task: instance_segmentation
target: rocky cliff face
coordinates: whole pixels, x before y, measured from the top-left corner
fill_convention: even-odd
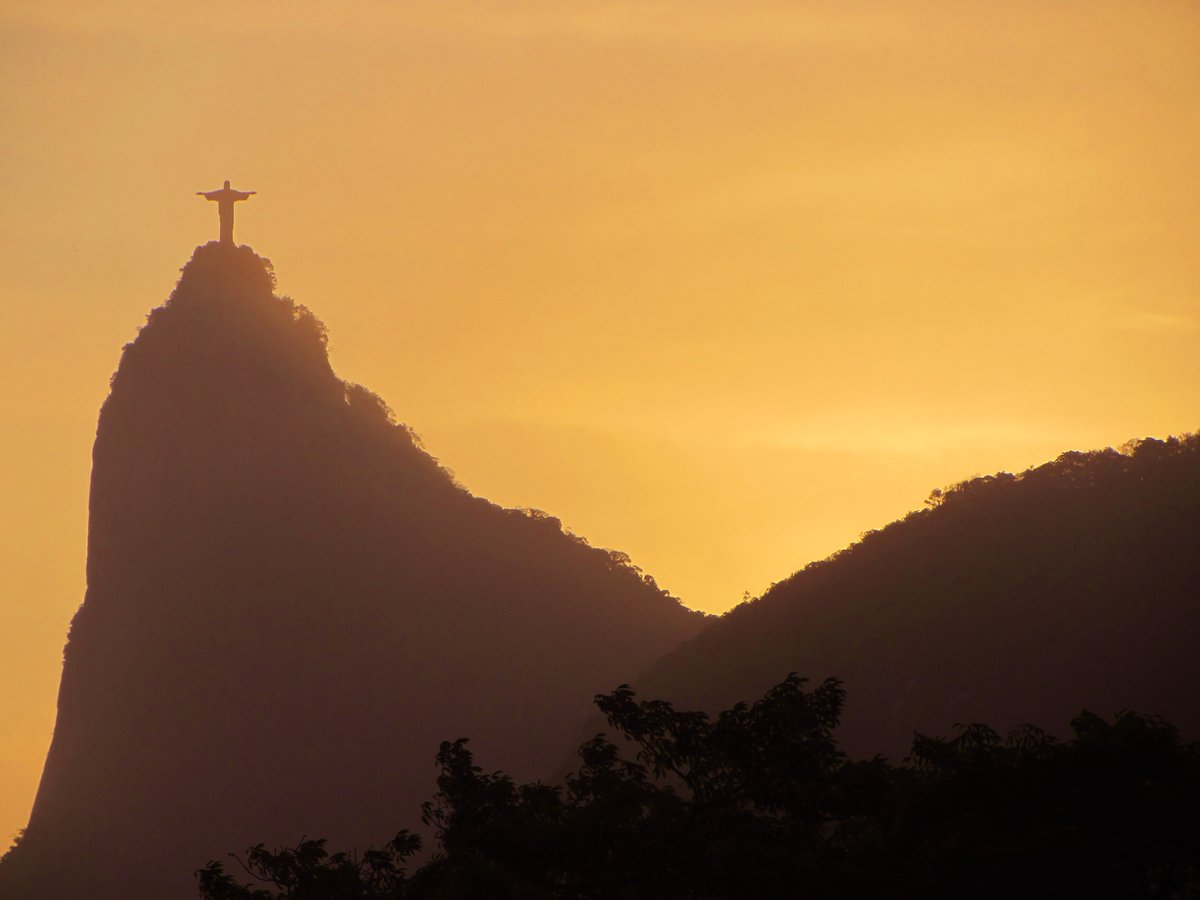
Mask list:
[[[322,325],[304,309],[274,295],[270,265],[249,250],[214,243],[198,248],[170,299],[126,348],[99,420],[92,477],[86,598],[70,629],[53,743],[26,836],[0,867],[0,894],[7,898],[153,898],[193,896],[192,870],[209,859],[256,842],[293,842],[303,834],[328,836],[335,846],[365,846],[419,820],[419,803],[433,792],[433,757],[440,741],[470,735],[483,763],[525,779],[549,775],[578,734],[592,694],[610,689],[703,628],[702,617],[683,608],[616,556],[563,533],[557,520],[497,507],[462,490],[370,391],[338,381],[328,365]]]

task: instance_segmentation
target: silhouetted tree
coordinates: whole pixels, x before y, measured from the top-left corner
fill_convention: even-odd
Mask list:
[[[358,900],[397,900],[407,896],[406,860],[420,849],[420,838],[403,830],[382,848],[368,850],[360,855],[349,853],[327,853],[324,839],[303,839],[293,848],[283,848],[272,851],[260,844],[249,850],[244,858],[234,856],[244,871],[261,884],[268,884],[270,888],[242,884],[225,872],[222,864],[214,861],[196,873],[201,895],[210,900]]]
[[[302,871],[316,885],[320,876],[347,892],[319,895],[354,900],[399,896],[435,900],[482,898],[572,898],[576,900],[779,898],[806,895],[825,898],[1098,897],[1200,897],[1200,751],[1163,720],[1123,711],[1110,723],[1087,711],[1073,721],[1074,738],[1064,743],[1028,725],[1003,738],[983,724],[964,725],[953,738],[916,737],[910,761],[896,767],[879,758],[854,762],[839,750],[833,735],[844,701],[840,684],[830,679],[809,692],[794,674],[750,707],[741,703],[714,719],[658,701],[641,701],[625,686],[596,701],[625,744],[598,735],[580,747],[580,766],[562,785],[524,784],[477,766],[465,740],[442,743],[437,795],[423,807],[423,819],[434,831],[440,851],[410,877],[388,884],[392,894],[379,893],[344,856],[327,858],[319,841],[274,854],[252,849],[249,868],[260,881],[294,890]],[[310,895],[276,892],[257,894],[212,863],[199,873],[205,900],[272,900]]]

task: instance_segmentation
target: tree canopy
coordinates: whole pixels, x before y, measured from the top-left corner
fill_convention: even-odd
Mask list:
[[[1003,737],[984,724],[961,725],[953,737],[915,736],[911,757],[896,766],[879,757],[854,761],[839,749],[833,733],[843,708],[844,691],[833,678],[811,689],[793,674],[751,705],[739,704],[713,718],[660,701],[642,701],[625,685],[595,702],[622,737],[618,744],[599,734],[579,748],[579,767],[560,785],[518,784],[505,774],[480,768],[466,739],[441,744],[438,791],[422,810],[438,846],[434,855],[410,874],[406,868],[421,842],[406,830],[378,851],[329,854],[319,839],[271,852],[258,845],[238,861],[259,884],[242,883],[215,860],[197,873],[204,900],[395,900],[399,898],[561,898],[606,900],[819,897],[1200,897],[1200,745],[1184,743],[1169,722],[1127,711],[1109,721],[1086,710],[1075,719],[1066,742],[1028,725]]]

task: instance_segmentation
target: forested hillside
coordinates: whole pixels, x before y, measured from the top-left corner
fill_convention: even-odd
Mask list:
[[[930,496],[927,508],[862,537],[860,542],[777,583],[763,597],[732,610],[705,632],[659,662],[635,683],[643,694],[671,699],[683,707],[715,710],[757,695],[791,671],[819,680],[832,675],[843,680],[850,697],[838,736],[851,753],[905,755],[914,730],[941,734],[957,722],[986,722],[1004,731],[1025,722],[1065,723],[1085,705],[1107,715],[1126,707],[1166,716],[1192,738],[1200,732],[1200,521],[1200,436],[1133,442],[1121,451],[1071,452],[1030,471],[972,479]]]

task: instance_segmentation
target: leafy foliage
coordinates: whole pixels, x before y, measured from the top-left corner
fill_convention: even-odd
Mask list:
[[[202,896],[215,900],[352,900],[392,900],[406,896],[405,860],[420,849],[420,838],[402,830],[383,849],[365,851],[361,856],[347,853],[328,854],[323,839],[302,839],[296,847],[272,851],[259,844],[249,850],[244,860],[237,858],[246,873],[259,882],[272,885],[273,890],[239,883],[234,877],[225,873],[221,864],[214,861],[196,873]]]
[[[401,863],[418,845],[404,832],[379,855],[329,857],[318,840],[271,854],[259,846],[250,851],[245,868],[268,888],[240,885],[215,862],[198,873],[205,900],[275,900],[317,897],[347,900],[498,898],[562,898],[606,900],[819,897],[933,898],[1039,896],[1200,897],[1200,751],[1163,720],[1123,711],[1112,723],[1086,711],[1073,721],[1074,738],[1064,743],[1029,725],[1003,737],[983,724],[963,725],[952,738],[916,736],[911,759],[896,767],[879,758],[853,761],[840,751],[833,736],[845,698],[840,683],[831,679],[810,690],[793,674],[752,705],[738,704],[712,720],[703,713],[676,710],[664,701],[640,701],[626,685],[596,702],[626,742],[622,747],[599,734],[580,747],[580,767],[560,786],[524,784],[477,766],[465,739],[441,744],[437,795],[423,807],[423,820],[434,832],[440,851],[409,877]]]

